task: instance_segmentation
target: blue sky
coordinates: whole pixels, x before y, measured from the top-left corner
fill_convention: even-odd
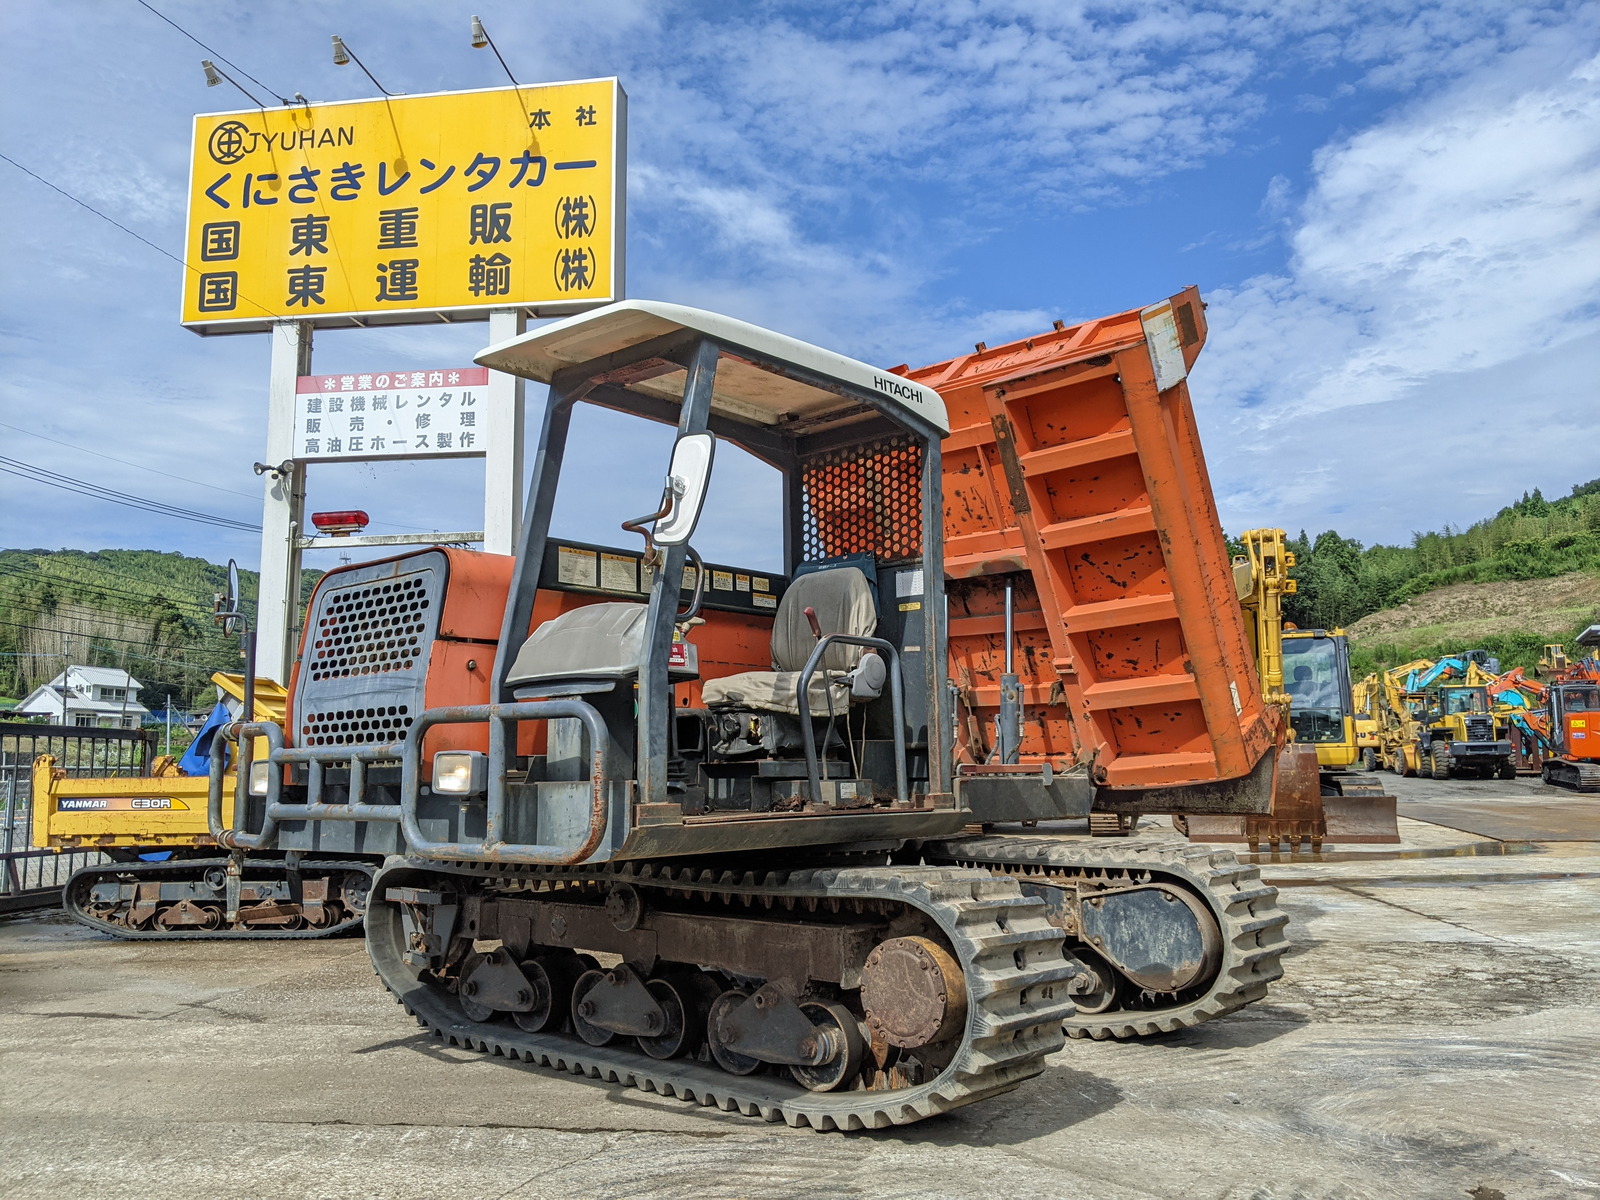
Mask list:
[[[1211,340],[1190,380],[1225,527],[1333,528],[1369,543],[1481,517],[1534,485],[1551,495],[1600,473],[1593,433],[1600,354],[1600,4],[1224,3],[901,2],[862,6],[634,2],[243,4],[150,2],[277,92],[322,100],[369,96],[366,78],[331,62],[328,34],[340,33],[389,89],[420,92],[503,83],[493,56],[468,47],[468,18],[476,10],[523,82],[618,75],[631,98],[629,293],[721,310],[877,363],[920,365],[1042,328],[1145,304],[1196,282],[1210,303]],[[178,266],[0,162],[0,421],[166,473],[158,475],[0,427],[5,455],[188,507],[257,520],[268,348],[264,335],[201,339],[177,326]],[[203,87],[199,48],[138,4],[11,0],[0,13],[4,153],[96,204],[160,247],[180,250],[191,114],[238,106],[238,95]],[[256,537],[140,515],[0,476],[0,545],[146,547],[256,562]],[[313,507],[364,506],[382,531],[478,527],[481,467],[457,463],[314,468]],[[617,520],[649,509],[666,454],[663,435],[589,418],[556,524],[569,535],[620,543]],[[317,371],[466,364],[486,339],[486,325],[318,334]],[[756,467],[722,456],[704,553],[770,567],[771,525],[752,517],[770,483]]]

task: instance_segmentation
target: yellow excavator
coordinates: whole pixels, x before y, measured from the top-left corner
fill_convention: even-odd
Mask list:
[[[1316,748],[1321,787],[1321,816],[1325,840],[1332,842],[1395,843],[1399,840],[1394,796],[1385,794],[1381,783],[1351,770],[1362,758],[1353,699],[1347,640],[1343,630],[1300,630],[1283,623],[1283,596],[1295,594],[1298,585],[1290,575],[1296,556],[1288,550],[1283,529],[1246,530],[1240,537],[1243,552],[1233,558],[1235,590],[1243,610],[1265,700],[1284,709],[1288,734],[1295,742]],[[1259,824],[1272,818],[1246,818]]]
[[[246,858],[238,875],[230,880],[230,861],[211,833],[208,815],[209,773],[187,774],[173,756],[158,757],[145,777],[71,778],[51,755],[40,755],[32,768],[32,845],[42,849],[101,852],[107,861],[80,868],[63,889],[63,906],[79,923],[123,939],[216,935],[262,939],[327,937],[357,927],[362,919],[371,872],[367,864],[351,862],[290,861],[283,855]],[[255,721],[284,721],[287,695],[283,686],[257,677],[249,704]],[[211,677],[224,699],[213,721],[243,715],[247,691],[243,675],[217,673]],[[218,888],[236,890],[241,900],[236,916],[224,924],[206,897]],[[222,808],[230,821],[234,803],[234,775],[224,775]],[[264,759],[269,746],[259,738],[252,752]]]

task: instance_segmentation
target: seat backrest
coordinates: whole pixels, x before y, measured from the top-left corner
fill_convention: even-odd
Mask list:
[[[584,606],[542,623],[525,641],[506,680],[508,685],[521,686],[565,680],[584,681],[618,681],[636,676],[641,665],[647,604],[624,602],[608,602]]]
[[[800,671],[817,643],[804,613],[805,607],[813,607],[824,635],[834,633],[868,637],[876,631],[877,612],[868,578],[859,567],[842,566],[798,575],[786,590],[775,615],[771,645],[774,671]],[[822,664],[825,669],[847,671],[854,668],[864,651],[861,647],[836,645],[829,647]]]

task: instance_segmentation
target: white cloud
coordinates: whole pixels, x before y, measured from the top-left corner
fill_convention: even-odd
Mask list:
[[[1311,187],[1290,238],[1289,270],[1210,295],[1211,344],[1195,372],[1216,478],[1236,480],[1222,507],[1236,524],[1293,522],[1340,509],[1350,494],[1392,493],[1403,478],[1426,478],[1437,498],[1389,515],[1370,514],[1365,532],[1344,521],[1350,534],[1391,539],[1463,514],[1450,500],[1451,478],[1541,469],[1572,483],[1597,473],[1580,439],[1547,436],[1563,428],[1555,416],[1578,395],[1593,395],[1600,314],[1600,58],[1562,64],[1563,49],[1543,44],[1470,76],[1444,94],[1316,153]],[[1540,363],[1541,387],[1518,386],[1514,364],[1525,372]],[[1518,453],[1507,440],[1540,447],[1536,454]],[[1466,452],[1466,458],[1444,456],[1447,445]]]
[[[872,6],[706,6],[626,0],[527,6],[484,0],[483,16],[520,77],[548,79],[619,73],[632,96],[631,291],[722,309],[884,364],[937,360],[975,341],[1025,333],[1058,315],[992,294],[982,267],[956,268],[957,254],[1017,224],[1139,199],[1166,177],[1214,159],[1257,126],[1283,76],[1321,95],[1428,87],[1476,68],[1548,23],[1593,24],[1594,5],[1514,6],[1485,2],[1223,0],[1203,11],[1161,0],[892,0]],[[260,448],[266,351],[260,339],[196,340],[175,327],[176,267],[0,165],[8,238],[8,298],[0,406],[39,430],[249,493]],[[14,154],[112,211],[162,246],[180,244],[188,114],[218,99],[199,83],[198,49],[135,5],[107,10],[86,26],[70,6],[18,0],[1,11],[0,66],[13,82]],[[493,59],[466,46],[465,19],[429,5],[285,1],[269,10],[172,0],[159,7],[276,88],[318,99],[370,93],[364,76],[328,64],[326,32],[341,31],[388,86],[415,91],[500,83]],[[1374,141],[1367,167],[1354,155],[1318,164],[1329,213],[1304,212],[1302,266],[1218,303],[1212,359],[1251,384],[1251,361],[1222,349],[1230,336],[1274,352],[1286,333],[1279,309],[1311,293],[1320,307],[1299,327],[1359,352],[1368,336],[1363,296],[1391,285],[1383,254],[1361,269],[1319,263],[1318,248],[1352,238],[1345,226],[1398,150]],[[250,539],[217,540],[179,527],[132,525],[70,499],[27,495],[9,502],[0,541],[183,546],[254,559]],[[467,470],[417,486],[403,468],[330,470],[313,482],[340,503],[361,502],[384,520],[413,527],[474,525],[476,481]],[[424,367],[464,361],[482,344],[479,325],[318,335],[319,368],[359,369],[378,356]],[[105,463],[101,480],[134,492],[167,495],[164,482]],[[55,71],[42,47],[71,40],[76,69]],[[205,509],[227,498],[199,491],[174,499]],[[1434,270],[1466,269],[1452,242]],[[42,444],[16,455],[62,467]],[[1321,353],[1311,337],[1297,353]]]

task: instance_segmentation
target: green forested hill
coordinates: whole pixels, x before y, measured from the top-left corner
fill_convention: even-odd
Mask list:
[[[237,639],[224,637],[211,623],[212,596],[226,588],[226,567],[182,554],[137,550],[35,550],[0,550],[0,695],[18,699],[58,674],[67,663],[125,668],[146,686],[139,697],[148,708],[160,708],[170,694],[175,705],[192,706],[210,694],[209,676],[213,671],[243,669]],[[246,611],[253,613],[258,576],[253,572],[240,572]],[[316,573],[308,571],[304,586],[309,590]]]
[[[1413,534],[1410,546],[1365,545],[1329,529],[1310,540],[1304,531],[1287,543],[1297,557],[1298,593],[1285,599],[1285,618],[1304,628],[1350,627],[1363,618],[1453,585],[1550,579],[1579,573],[1600,575],[1600,481],[1575,485],[1568,496],[1548,502],[1537,489],[1469,527]],[[1539,630],[1532,615],[1524,628],[1500,628],[1486,637],[1507,667],[1536,659],[1541,641],[1569,639],[1579,630]],[[1439,645],[1407,642],[1390,623],[1376,622],[1371,631],[1385,630],[1385,641],[1367,647],[1381,658],[1399,654],[1398,661],[1439,652]],[[1353,631],[1353,643],[1362,650],[1361,631]],[[1449,614],[1440,613],[1440,621],[1449,625]]]

